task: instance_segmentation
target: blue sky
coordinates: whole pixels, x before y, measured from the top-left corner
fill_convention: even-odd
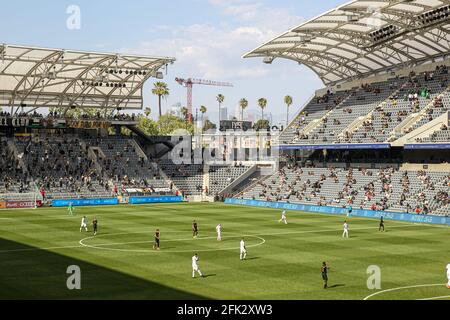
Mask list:
[[[169,72],[164,81],[169,84],[171,94],[163,106],[167,108],[179,102],[186,105],[186,91],[174,81],[175,77],[190,77],[233,82],[234,88],[194,87],[194,110],[201,105],[207,106],[209,115],[214,121],[219,113],[215,97],[219,92],[226,96],[225,106],[233,113],[240,98],[246,97],[250,103],[249,110],[257,110],[257,99],[261,97],[268,99],[267,113],[271,113],[275,122],[285,120],[285,108],[283,98],[287,93],[294,97],[293,111],[302,105],[323,84],[310,70],[293,62],[279,60],[270,65],[264,65],[260,59],[241,59],[244,53],[307,19],[311,18],[344,2],[340,0],[315,1],[307,0],[168,0],[131,0],[127,1],[105,0],[57,0],[45,0],[35,1],[15,0],[2,3],[2,18],[0,22],[0,43],[95,51],[171,56],[177,58],[177,62],[169,68]],[[81,10],[81,29],[70,30],[65,26],[69,15],[65,12],[70,5],[77,5]],[[145,105],[151,107],[155,116],[157,111],[157,99],[149,94],[153,80],[145,86]]]

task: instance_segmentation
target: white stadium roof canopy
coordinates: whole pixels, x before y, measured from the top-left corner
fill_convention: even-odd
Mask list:
[[[447,59],[450,49],[450,0],[357,0],[346,3],[298,26],[244,55],[245,58],[254,57],[264,57],[264,63],[270,63],[277,58],[283,58],[293,60],[310,68],[319,76],[325,85],[333,85],[373,75],[422,64]]]
[[[175,58],[114,54],[30,47],[0,44],[0,106],[13,108],[26,107],[38,108],[43,107],[49,107],[68,108],[72,107],[87,108],[105,108],[142,109],[143,105],[142,89],[145,82],[151,77],[161,77],[162,73],[158,71],[169,64],[175,62]]]

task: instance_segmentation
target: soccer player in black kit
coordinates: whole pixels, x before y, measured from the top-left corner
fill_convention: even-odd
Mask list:
[[[323,262],[321,269],[322,278],[324,283],[324,284],[323,288],[326,289],[328,288],[328,274],[329,266],[327,266],[326,262]]]
[[[385,231],[384,222],[383,216],[381,216],[380,221],[379,227],[379,231],[383,231],[383,232]]]
[[[155,236],[155,242],[153,248],[155,250],[160,250],[160,232],[158,228],[155,232],[154,238]]]
[[[93,221],[92,221],[94,236],[97,234],[97,228],[98,222],[96,218],[94,217]]]
[[[198,236],[198,226],[196,221],[194,219],[192,226],[193,234],[193,238],[197,238]]]

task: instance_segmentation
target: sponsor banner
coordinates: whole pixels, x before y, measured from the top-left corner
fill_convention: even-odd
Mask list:
[[[0,209],[5,209],[6,207],[6,202],[0,202]]]
[[[36,201],[36,203],[34,201],[7,201],[5,206],[7,209],[11,209],[30,208],[35,208],[35,203],[37,207],[41,207],[42,206],[42,202],[40,201]]]
[[[128,193],[142,193],[144,192],[143,189],[137,188],[128,188],[124,190]]]
[[[256,200],[228,198],[225,201],[226,204],[233,204],[238,205],[262,207],[278,209],[294,210],[318,213],[341,215],[347,215],[348,210],[345,208],[299,204],[295,204],[283,202],[269,202]],[[423,215],[412,214],[381,211],[364,210],[358,209],[353,209],[351,215],[352,216],[372,218],[380,218],[382,215],[384,219],[420,223],[450,225],[450,218],[441,216]]]
[[[277,147],[281,150],[321,150],[325,149],[332,150],[345,150],[366,149],[389,149],[391,148],[390,144],[331,144],[329,145],[323,144],[319,145],[281,145]]]
[[[425,149],[450,149],[450,143],[434,143],[432,144],[405,144],[404,148],[408,150]]]
[[[169,188],[168,187],[164,188],[154,188],[154,190],[156,193],[161,192],[169,192],[173,191]]]
[[[155,203],[170,203],[183,202],[183,198],[180,196],[155,196],[153,197],[130,197],[129,199],[129,203],[132,204],[136,204]]]
[[[55,207],[66,207],[70,205],[68,204],[72,204],[72,206],[89,206],[110,205],[118,205],[120,201],[116,198],[100,198],[98,199],[79,199],[57,200],[53,200],[52,202],[52,206]]]
[[[95,120],[66,120],[66,126],[70,128],[91,129],[102,129],[100,128],[106,129],[110,127],[111,126],[111,122],[107,121]]]
[[[128,188],[124,190],[128,193],[145,193],[149,194],[152,193],[167,192],[171,192],[171,189],[167,187],[165,188]]]
[[[29,123],[32,122],[29,117],[16,117],[12,118],[8,117],[0,117],[0,126],[6,126],[21,127],[28,126]]]

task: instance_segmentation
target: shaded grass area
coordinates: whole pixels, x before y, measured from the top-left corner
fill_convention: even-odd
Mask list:
[[[69,249],[65,249],[59,254],[11,241],[0,239],[0,248],[14,248],[12,252],[5,252],[1,254],[0,275],[0,299],[180,299],[185,300],[202,299],[201,295],[185,292],[156,283],[149,280],[135,277],[128,274],[103,267],[84,261],[70,257]],[[70,274],[66,273],[68,267],[74,265],[81,268],[81,290],[69,290],[66,283]]]

